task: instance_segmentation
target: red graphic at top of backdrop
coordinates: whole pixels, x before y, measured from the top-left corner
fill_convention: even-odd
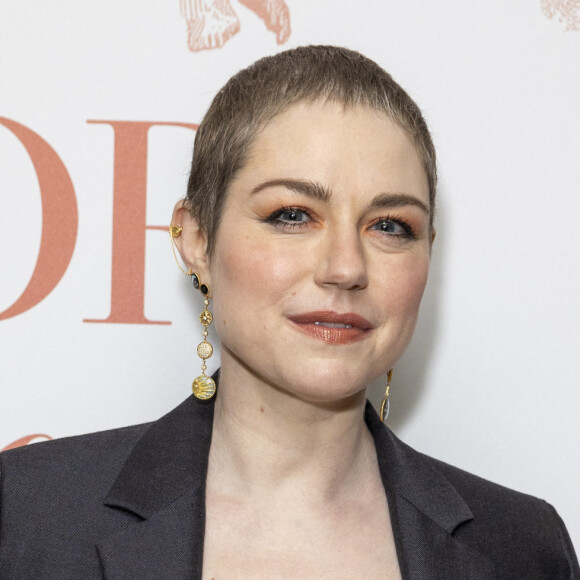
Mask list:
[[[229,0],[180,0],[181,15],[186,19],[188,30],[188,46],[191,51],[209,50],[221,47],[240,30],[240,21]],[[284,44],[291,34],[289,10],[284,0],[239,0],[241,4],[253,11],[266,25],[267,29],[274,33],[278,44]]]
[[[550,19],[557,15],[558,20],[566,24],[566,30],[580,30],[580,0],[541,0],[542,11]]]

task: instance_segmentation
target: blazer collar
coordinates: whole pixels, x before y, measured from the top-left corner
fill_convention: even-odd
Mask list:
[[[469,507],[454,487],[434,466],[432,461],[400,441],[380,420],[372,405],[367,401],[365,412],[365,420],[375,442],[380,472],[386,492],[400,568],[403,579],[448,578],[461,578],[465,580],[495,579],[492,563],[479,552],[457,540],[452,534],[461,525],[471,521],[474,517]]]
[[[133,517],[119,532],[103,540],[97,547],[105,578],[139,578],[143,580],[155,580],[159,578],[170,578],[174,580],[201,579],[205,522],[205,486],[214,410],[213,401],[203,403],[191,396],[179,406],[150,426],[134,448],[105,499],[105,506],[130,513]]]
[[[138,577],[143,579],[165,577],[174,579],[201,578],[205,521],[205,484],[213,418],[213,402],[203,403],[191,396],[184,403],[150,426],[131,454],[105,500],[105,505],[128,512],[135,516],[123,530],[100,543],[98,549],[106,578]],[[424,457],[397,439],[381,422],[368,401],[365,410],[365,420],[375,442],[381,476],[387,495],[400,568],[404,579],[460,577],[464,579],[494,578],[490,562],[478,552],[456,540],[452,534],[458,526],[473,519],[470,509],[449,481]]]
[[[176,408],[150,426],[135,447],[112,487],[105,501],[106,506],[121,508],[145,520],[192,489],[204,486],[207,472],[208,456],[211,439],[214,408],[213,401],[203,402],[196,399],[192,395]]]
[[[365,420],[375,442],[380,471],[386,491],[399,494],[436,524],[451,534],[462,523],[473,519],[473,514],[461,496],[442,474],[433,467],[426,458],[399,440],[380,420],[372,405],[368,401],[365,410]]]

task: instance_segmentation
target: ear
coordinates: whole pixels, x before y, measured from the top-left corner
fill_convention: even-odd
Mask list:
[[[183,229],[179,236],[173,239],[186,269],[197,273],[203,283],[211,285],[209,266],[209,261],[207,255],[207,237],[200,227],[197,219],[191,213],[185,204],[185,200],[180,200],[174,207],[171,224],[179,226]]]

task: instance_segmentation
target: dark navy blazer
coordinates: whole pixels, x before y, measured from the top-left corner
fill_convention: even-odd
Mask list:
[[[205,515],[205,487],[214,405],[191,398],[154,423],[31,445],[0,454],[0,579],[5,580],[182,580],[201,579]],[[403,579],[497,580],[580,580],[580,569],[566,530],[554,509],[544,501],[503,488],[423,455],[401,442],[381,423],[371,404],[366,404],[365,419],[376,445],[380,470],[388,500],[398,557]]]

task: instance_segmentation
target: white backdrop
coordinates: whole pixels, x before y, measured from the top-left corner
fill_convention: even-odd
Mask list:
[[[231,74],[264,55],[301,44],[338,44],[360,50],[383,65],[419,102],[434,134],[440,161],[438,232],[430,280],[414,342],[394,371],[390,424],[401,438],[422,451],[507,486],[545,498],[558,508],[580,549],[579,384],[580,268],[577,256],[580,209],[580,7],[572,0],[476,0],[404,1],[286,0],[290,22],[269,31],[261,17],[266,0],[232,0],[222,47],[204,50],[188,37],[185,16],[193,17],[193,0],[103,0],[99,2],[4,0],[0,5],[0,357],[0,449],[39,434],[53,438],[157,419],[187,396],[199,366],[195,351],[200,333],[196,319],[201,303],[172,261],[167,233],[144,226],[168,226],[173,203],[184,194],[194,132],[188,127],[156,125],[147,130],[144,122],[198,124],[214,93]],[[216,24],[214,0],[201,0],[209,28]],[[382,386],[374,385],[370,394],[374,403],[380,401]],[[209,39],[218,42],[219,30],[211,29]],[[117,322],[86,322],[109,317]]]

